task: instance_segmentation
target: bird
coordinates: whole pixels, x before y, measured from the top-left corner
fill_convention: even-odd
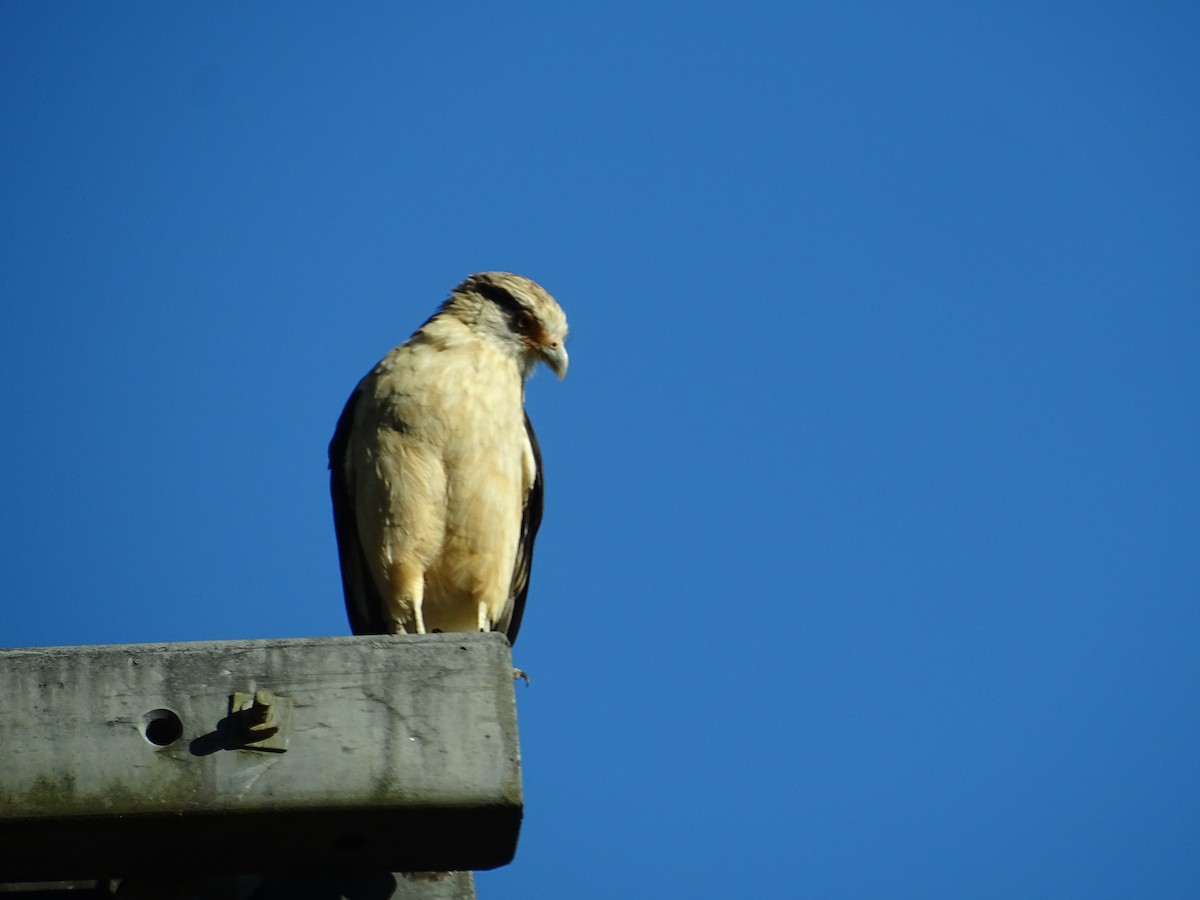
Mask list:
[[[541,451],[524,404],[525,383],[540,362],[562,379],[568,371],[567,318],[556,300],[536,282],[513,273],[492,271],[468,275],[408,340],[391,350],[356,386],[342,411],[329,446],[330,483],[334,521],[347,615],[354,634],[500,631],[513,643],[520,627],[529,586],[534,543],[543,516],[544,492]]]

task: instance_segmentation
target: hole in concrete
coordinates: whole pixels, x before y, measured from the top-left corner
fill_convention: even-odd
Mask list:
[[[178,715],[169,709],[159,708],[150,711],[143,715],[140,725],[140,729],[143,736],[148,742],[157,746],[167,746],[179,739],[183,732],[183,724]]]

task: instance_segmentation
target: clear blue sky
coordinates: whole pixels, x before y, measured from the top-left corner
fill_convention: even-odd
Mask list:
[[[1200,8],[1193,3],[606,3],[315,4],[7,3],[0,6],[3,465],[0,643],[11,646],[346,634],[327,491],[325,446],[353,383],[470,272],[503,268],[538,279],[571,316],[571,372],[563,384],[540,372],[527,397],[546,454],[548,508],[516,659],[534,678],[519,694],[528,812],[515,865],[479,878],[481,897],[1192,898],[1200,894],[1200,396]]]

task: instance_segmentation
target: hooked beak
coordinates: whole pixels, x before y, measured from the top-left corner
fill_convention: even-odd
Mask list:
[[[541,358],[552,371],[558,376],[560,380],[564,378],[568,370],[569,359],[563,338],[555,336],[541,345],[540,350]]]

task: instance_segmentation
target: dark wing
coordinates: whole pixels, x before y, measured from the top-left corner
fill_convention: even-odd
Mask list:
[[[522,514],[521,531],[514,568],[509,604],[504,617],[496,623],[495,630],[503,632],[507,635],[510,644],[514,643],[520,626],[529,585],[535,538],[542,520],[544,501],[544,483],[540,447],[527,413],[525,413],[525,425],[535,461],[535,476]]]
[[[329,446],[330,483],[335,528],[346,607],[352,634],[374,634],[385,633],[382,616],[383,604],[370,573],[359,538],[352,494],[346,479],[346,458],[355,411],[361,392],[361,386],[352,393],[341,414]]]

